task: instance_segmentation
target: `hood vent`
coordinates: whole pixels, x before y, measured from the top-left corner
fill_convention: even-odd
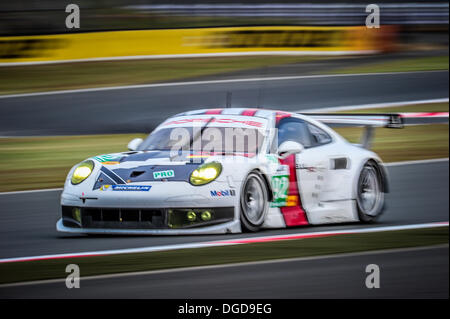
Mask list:
[[[130,175],[130,178],[134,178],[139,176],[143,174],[144,173],[146,172],[144,171],[132,171]]]

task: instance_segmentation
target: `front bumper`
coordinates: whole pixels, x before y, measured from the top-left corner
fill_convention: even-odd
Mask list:
[[[61,196],[62,218],[57,225],[57,230],[63,232],[101,234],[202,234],[240,232],[238,191],[225,182],[215,181],[205,186],[195,187],[185,182],[172,182],[140,183],[149,187],[146,191],[111,191],[93,190],[89,184],[76,186],[67,184]],[[202,212],[209,212],[211,218],[203,218]],[[195,214],[194,220],[187,218],[188,213]]]
[[[239,220],[235,220],[222,224],[198,228],[184,229],[119,229],[97,228],[73,228],[64,226],[61,218],[57,223],[56,226],[57,231],[68,233],[84,234],[125,235],[189,235],[212,234],[239,233],[241,232],[241,228]]]
[[[229,223],[235,219],[234,207],[195,208],[109,208],[66,206],[62,206],[62,226],[75,229],[106,229],[129,230],[173,230],[203,228]]]

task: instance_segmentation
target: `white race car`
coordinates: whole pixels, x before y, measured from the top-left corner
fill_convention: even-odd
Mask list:
[[[281,228],[298,226],[348,222],[372,222],[382,213],[388,185],[387,175],[380,158],[369,149],[374,126],[402,127],[401,118],[394,114],[357,115],[353,114],[300,114],[262,109],[226,108],[198,110],[179,114],[168,119],[156,128],[145,140],[135,139],[128,144],[129,151],[92,157],[73,167],[68,174],[61,197],[62,217],[57,223],[57,230],[62,232],[96,234],[192,234],[237,233],[243,231],[257,231],[262,228]],[[326,124],[359,125],[366,127],[361,144],[351,144]]]

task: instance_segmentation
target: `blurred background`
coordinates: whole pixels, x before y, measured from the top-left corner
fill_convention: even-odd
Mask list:
[[[81,29],[67,29],[64,23],[66,16],[65,7],[68,3],[56,0],[32,1],[0,2],[0,36],[63,34],[65,33],[122,30],[166,29],[251,26],[364,26],[367,15],[365,8],[369,3],[357,0],[333,1],[329,0],[307,1],[286,0],[279,2],[273,2],[261,0],[229,0],[171,1],[155,0],[151,1],[137,0],[117,0],[105,1],[83,0],[75,2],[81,9]],[[411,50],[420,49],[434,49],[448,46],[448,31],[449,9],[448,1],[406,0],[381,0],[376,2],[381,11],[380,21],[382,25],[396,26],[395,30],[397,49]],[[0,48],[4,58],[9,51],[0,42]]]
[[[366,2],[358,0],[345,0],[337,1],[325,0],[309,1],[287,0],[277,2],[260,0],[207,0],[193,1],[173,0],[169,1],[159,0],[112,0],[108,1],[80,0],[75,2],[82,10],[82,27],[79,32],[112,30],[145,29],[235,26],[291,25],[313,26],[322,25],[339,26],[364,25],[366,17],[365,8],[369,3],[376,3],[381,9],[381,24],[398,25],[407,40],[417,39],[412,34],[418,35],[428,31],[429,41],[439,41],[437,35],[433,36],[432,32],[441,33],[440,41],[445,44],[445,34],[448,24],[448,1],[408,0],[381,0],[374,2]],[[0,5],[0,35],[11,35],[51,34],[68,32],[63,23],[66,17],[65,6],[70,3],[56,0],[26,1],[22,0],[13,2],[3,1]]]
[[[80,9],[80,28],[67,29],[66,24],[66,1],[43,0],[39,1],[1,1],[0,6],[0,137],[2,159],[0,188],[4,191],[61,186],[68,167],[96,151],[106,152],[121,151],[132,134],[146,134],[170,115],[190,109],[224,107],[229,93],[232,106],[274,108],[294,111],[346,106],[409,101],[425,101],[417,106],[400,110],[419,111],[448,111],[448,37],[449,3],[444,1],[379,0],[381,28],[366,28],[367,3],[357,0],[282,1],[238,0],[163,1],[123,0],[100,1],[82,0],[76,2]],[[410,147],[402,157],[383,150],[388,140],[377,149],[387,160],[407,158],[440,157],[449,151],[438,143],[433,151],[420,150],[417,155]],[[197,81],[237,80],[246,82],[196,85],[151,87],[155,83]],[[57,95],[48,92],[105,88],[130,85],[145,85],[142,89],[111,90]],[[325,75],[331,78],[276,81],[270,77]],[[29,149],[29,141],[13,138],[44,136],[59,140],[44,141],[37,147],[37,139],[33,138],[34,152]],[[24,158],[22,169],[18,175],[10,161]],[[395,73],[363,78],[356,75],[367,73]],[[60,152],[48,159],[48,151],[52,146]],[[99,134],[103,134],[102,148],[98,149]],[[413,139],[424,138],[417,129]],[[39,173],[34,170],[37,165],[45,169]],[[443,98],[438,104],[426,101]],[[264,81],[249,81],[244,79],[268,79]],[[65,151],[64,147],[78,150],[74,152]],[[444,126],[439,134],[444,134],[448,126]],[[25,158],[36,159],[31,165]],[[331,76],[348,75],[345,79]],[[17,142],[24,142],[22,149]],[[17,148],[8,149],[13,143]]]

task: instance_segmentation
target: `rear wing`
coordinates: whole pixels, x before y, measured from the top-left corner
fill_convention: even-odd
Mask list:
[[[374,127],[397,128],[403,128],[404,126],[402,116],[399,114],[378,114],[372,113],[368,114],[342,113],[301,113],[325,124],[344,126],[364,126],[365,130],[360,140],[360,146],[369,149],[371,145],[374,135]]]
[[[368,113],[364,114],[346,113],[300,113],[310,117],[326,124],[334,124],[346,126],[370,126],[392,128],[404,128],[402,116],[399,114]]]

